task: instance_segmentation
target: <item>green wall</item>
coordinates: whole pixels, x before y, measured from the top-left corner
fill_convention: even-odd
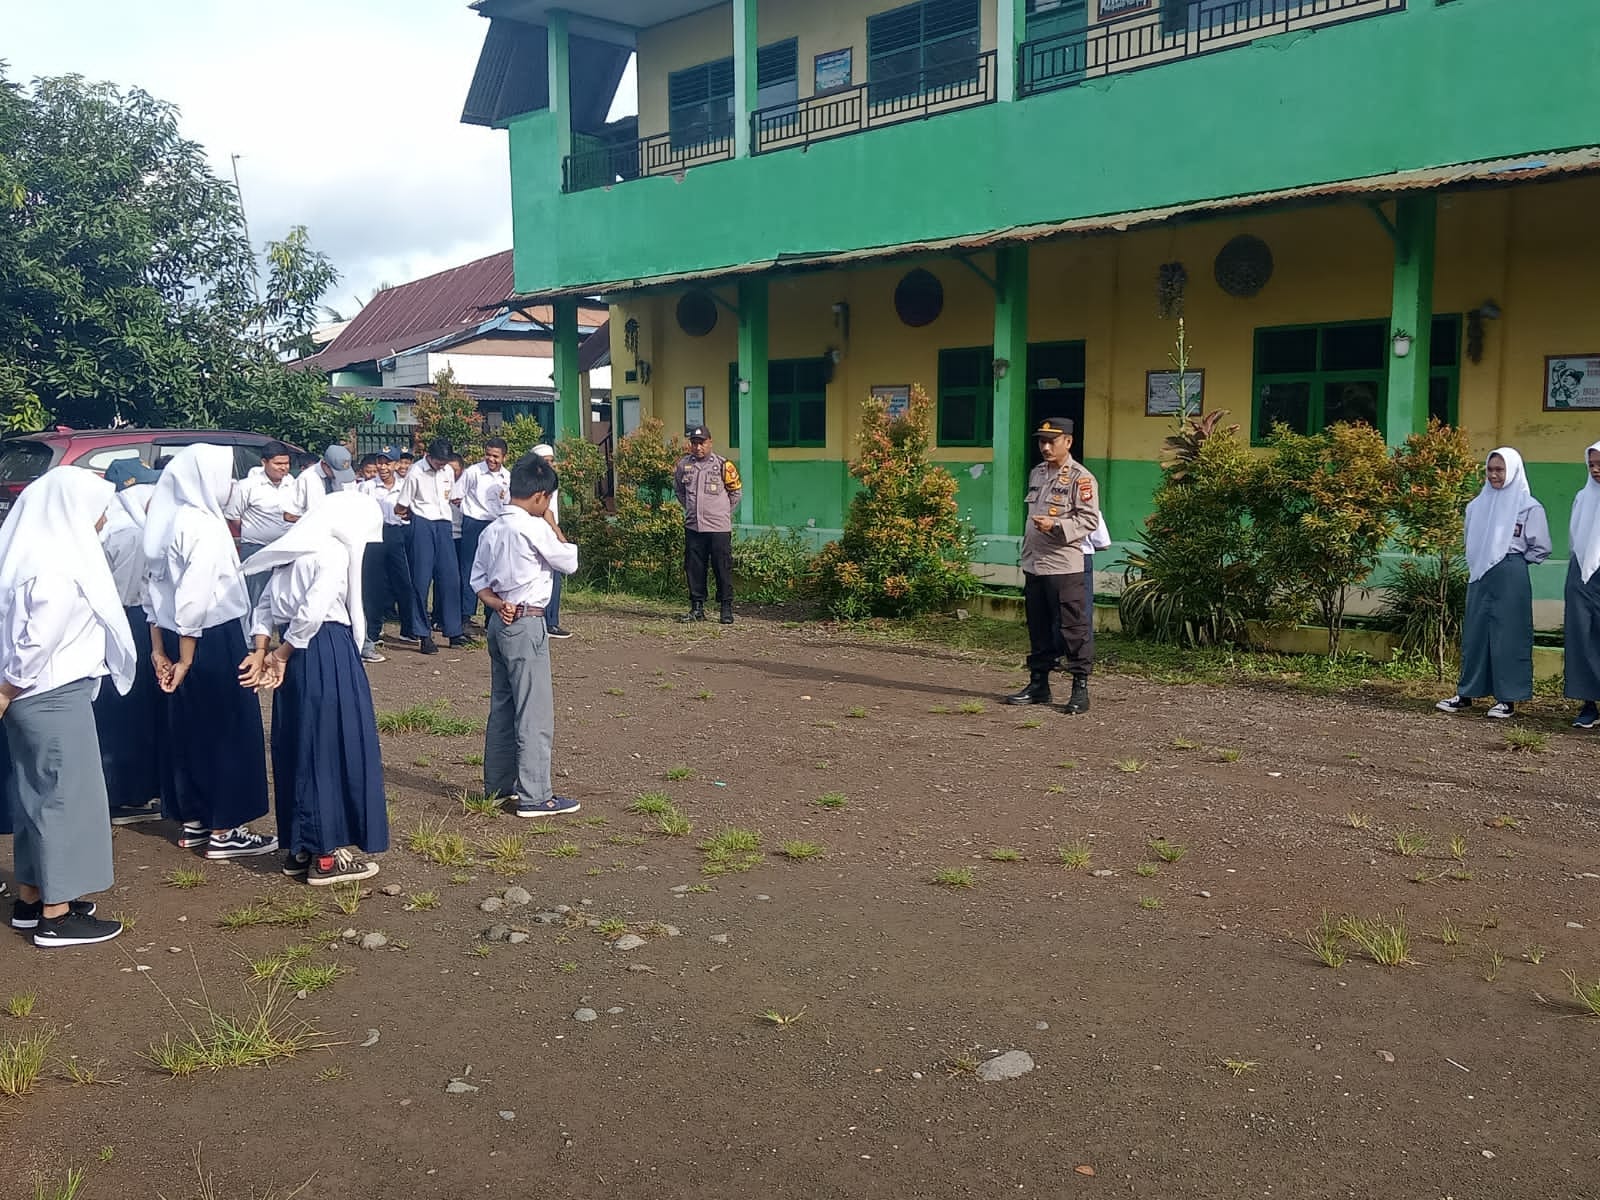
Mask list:
[[[1595,0],[1413,0],[1407,11],[1264,39],[1241,48],[1090,82],[1012,103],[988,105],[758,157],[691,168],[680,178],[654,177],[562,196],[554,121],[548,112],[531,113],[509,124],[518,291],[535,293],[816,253],[884,246],[1431,166],[1592,144],[1600,108],[1600,29]]]

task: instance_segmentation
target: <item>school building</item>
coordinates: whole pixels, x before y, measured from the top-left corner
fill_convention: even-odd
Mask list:
[[[1262,436],[1276,420],[1308,432],[1340,419],[1371,420],[1396,444],[1435,414],[1465,427],[1476,448],[1519,447],[1556,533],[1558,560],[1535,574],[1539,598],[1560,599],[1569,501],[1584,480],[1583,448],[1600,438],[1600,70],[1600,9],[1595,0],[701,0],[478,0],[489,29],[463,119],[508,131],[518,297],[554,309],[559,421],[576,428],[577,300],[599,294],[610,306],[615,417],[623,432],[651,414],[673,429],[703,421],[744,474],[743,523],[838,531],[853,488],[847,471],[862,398],[922,385],[936,401],[938,458],[954,471],[992,577],[1014,583],[1033,421],[1044,414],[1072,416],[1117,543],[1138,539],[1178,400],[1170,371],[1178,313],[1185,317],[1197,403]],[[605,113],[624,64],[637,54],[638,116],[607,124]]]

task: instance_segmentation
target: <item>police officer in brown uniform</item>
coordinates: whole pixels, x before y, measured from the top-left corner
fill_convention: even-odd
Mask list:
[[[733,624],[732,552],[731,547],[732,515],[738,503],[742,485],[736,465],[712,452],[710,435],[705,427],[697,426],[687,431],[691,450],[680,459],[674,470],[674,491],[685,512],[685,568],[691,603],[690,611],[679,618],[683,621],[705,621],[708,560],[716,578],[721,624]]]
[[[1050,703],[1049,673],[1059,653],[1073,679],[1072,692],[1063,712],[1084,713],[1089,707],[1087,681],[1092,667],[1091,612],[1083,582],[1084,563],[1082,543],[1100,524],[1097,481],[1071,454],[1074,426],[1069,418],[1049,418],[1041,422],[1035,436],[1044,459],[1029,475],[1026,497],[1027,514],[1021,552],[1026,616],[1030,639],[1029,685],[1004,699],[1015,706]]]

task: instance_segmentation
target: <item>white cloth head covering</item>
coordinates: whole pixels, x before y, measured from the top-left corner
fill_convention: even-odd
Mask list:
[[[56,576],[73,580],[105,632],[105,661],[118,692],[125,695],[132,686],[137,666],[136,651],[121,599],[100,545],[96,525],[114,499],[115,488],[89,470],[64,465],[48,471],[24,489],[0,531],[0,622],[7,619],[23,585],[40,576]]]
[[[165,555],[173,542],[178,509],[192,507],[225,521],[223,510],[232,488],[233,451],[230,447],[196,443],[179,450],[164,469],[149,505],[145,529],[144,551],[152,577],[160,578],[166,571]]]
[[[136,484],[116,492],[117,503],[108,512],[108,527],[114,515],[120,519],[123,515],[142,530],[146,527],[148,508],[156,490],[156,484]],[[120,516],[116,511],[121,508]]]
[[[362,563],[366,544],[382,540],[383,512],[377,501],[365,492],[342,491],[331,494],[292,526],[288,532],[251,556],[243,565],[244,574],[261,574],[292,563],[300,557],[335,549],[343,551],[347,564],[346,602],[350,617],[352,634],[359,650],[364,640],[365,622],[362,587]]]
[[[1465,534],[1469,581],[1474,583],[1506,557],[1520,517],[1533,503],[1521,455],[1509,446],[1492,450],[1485,460],[1498,455],[1503,459],[1506,469],[1506,482],[1497,490],[1486,479],[1478,495],[1467,505]]]
[[[1570,553],[1578,563],[1582,582],[1587,583],[1600,566],[1600,485],[1588,472],[1588,455],[1600,451],[1600,440],[1588,446],[1584,456],[1586,484],[1574,498],[1569,527]]]

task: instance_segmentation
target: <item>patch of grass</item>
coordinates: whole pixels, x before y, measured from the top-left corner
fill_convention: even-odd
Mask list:
[[[359,908],[364,893],[359,881],[349,881],[337,884],[331,890],[331,898],[337,910],[347,916],[355,915]]]
[[[253,997],[249,1007],[238,1013],[225,1013],[206,1000],[190,1002],[198,1012],[198,1020],[185,1022],[186,1033],[176,1036],[170,1034],[150,1046],[144,1056],[154,1067],[176,1077],[193,1075],[201,1071],[262,1066],[314,1047],[319,1034],[301,1019],[289,1015],[287,998],[280,985],[273,983],[262,996]]]
[[[839,728],[837,721],[825,720],[813,722],[813,727],[830,730]]]
[[[1491,950],[1486,963],[1484,978],[1486,982],[1492,983],[1497,980],[1504,962],[1504,956],[1497,950]]]
[[[1454,835],[1449,839],[1448,850],[1451,857],[1459,862],[1463,862],[1467,849],[1466,839],[1459,835]]]
[[[1162,902],[1158,897],[1148,896],[1141,896],[1138,902],[1139,906],[1142,910],[1151,911],[1162,909]]]
[[[1307,932],[1304,943],[1317,959],[1329,968],[1338,969],[1349,960],[1343,948],[1343,939],[1339,924],[1325,911],[1319,926]]]
[[[1470,882],[1473,878],[1473,874],[1471,871],[1461,867],[1457,867],[1444,872],[1442,877],[1454,882]]]
[[[827,792],[818,797],[815,803],[820,807],[827,809],[837,809],[845,807],[847,803],[847,798],[845,794],[840,792]]]
[[[933,715],[946,715],[950,714],[952,710],[946,705],[934,705],[929,708],[929,713]]]
[[[474,861],[472,853],[463,835],[449,830],[443,818],[430,818],[426,815],[421,818],[418,826],[407,835],[406,842],[408,849],[441,866],[454,867],[470,865]]]
[[[52,1028],[24,1034],[0,1044],[0,1095],[15,1097],[24,1095],[31,1091],[41,1076],[49,1051],[57,1036]]]
[[[33,1182],[33,1190],[34,1200],[74,1200],[78,1197],[85,1178],[84,1168],[73,1167],[66,1171],[64,1180],[57,1182],[47,1182],[35,1174]]]
[[[792,1014],[786,1014],[779,1010],[769,1009],[757,1014],[757,1019],[766,1024],[779,1028],[790,1028],[799,1022],[807,1011],[804,1007]]]
[[[5,1007],[6,1013],[13,1018],[24,1019],[32,1015],[36,1002],[36,994],[31,992],[25,993],[15,993],[10,996]]]
[[[441,902],[440,898],[437,892],[429,890],[409,894],[403,906],[405,911],[430,911],[438,908]]]
[[[948,1059],[945,1065],[947,1074],[951,1077],[975,1074],[979,1064],[977,1058],[970,1053],[964,1053]]]
[[[1018,862],[1023,860],[1023,854],[1018,850],[1007,847],[994,847],[988,852],[987,859],[994,862]]]
[[[1485,825],[1491,828],[1516,830],[1520,829],[1521,823],[1519,819],[1507,814],[1499,814],[1485,821]]]
[[[547,836],[554,835],[560,832],[559,828],[553,821],[545,820],[535,820],[530,824],[523,827],[525,833],[530,836]]]
[[[1158,858],[1167,863],[1176,863],[1182,860],[1187,852],[1187,847],[1180,844],[1173,843],[1164,838],[1155,838],[1148,843],[1149,850]]]
[[[322,964],[303,962],[292,965],[284,971],[282,979],[285,986],[296,993],[302,992],[313,993],[329,986],[347,972],[347,968],[334,964]]]
[[[845,714],[847,717],[854,719],[864,719],[868,716],[868,712],[865,707],[858,706],[850,708]]]
[[[986,712],[986,705],[981,701],[974,699],[963,702],[957,706],[956,712],[966,715],[979,715]]]
[[[657,819],[657,830],[665,836],[685,836],[692,832],[693,826],[686,816],[674,808],[667,812],[660,814]]]
[[[218,923],[222,928],[232,931],[259,926],[304,928],[324,914],[318,898],[309,896],[297,899],[258,900],[223,913]]]
[[[639,795],[626,807],[628,812],[644,815],[660,815],[675,810],[675,805],[668,795],[658,792],[647,792]]]
[[[564,973],[573,973],[577,971],[579,963],[569,961],[558,964],[558,969]]]
[[[709,701],[715,698],[712,691],[703,689],[696,694],[695,698],[702,701]]]
[[[458,870],[453,872],[448,876],[447,880],[450,884],[459,886],[471,883],[475,877],[471,873],[464,870]]]
[[[108,1077],[101,1071],[105,1064],[103,1060],[87,1065],[75,1059],[70,1059],[63,1063],[63,1070],[66,1077],[74,1086],[107,1086],[120,1085],[122,1081]]]
[[[482,753],[475,752],[464,755],[462,759],[463,765],[481,767],[484,763],[484,757]]]
[[[1171,748],[1187,751],[1201,748],[1201,743],[1184,736],[1174,736],[1170,742]]]
[[[1119,771],[1126,773],[1137,773],[1143,770],[1147,763],[1135,757],[1115,760],[1114,764]]]
[[[1375,963],[1388,967],[1394,967],[1414,962],[1409,955],[1409,933],[1402,914],[1397,912],[1392,919],[1381,916],[1370,918],[1345,917],[1340,922],[1340,932],[1358,946]]]
[[[121,924],[125,931],[131,932],[137,925],[139,921],[139,915],[123,910],[116,910],[107,915],[110,919]]]
[[[1239,761],[1242,756],[1242,751],[1231,748],[1217,748],[1215,751],[1215,756],[1218,761],[1226,763],[1233,763]]]
[[[1573,972],[1563,972],[1573,991],[1575,1000],[1589,1015],[1600,1017],[1600,979],[1593,982],[1582,981]]]
[[[1462,939],[1461,931],[1453,922],[1446,918],[1443,922],[1438,936],[1442,944],[1449,946],[1458,945]]]
[[[1051,784],[1045,790],[1046,795],[1064,794],[1067,790],[1064,784]]]
[[[831,765],[828,760],[816,760],[813,764],[813,769],[818,770],[827,770]]]
[[[1057,848],[1057,854],[1060,864],[1070,869],[1077,870],[1087,868],[1092,860],[1092,853],[1089,845],[1083,838]]]
[[[1398,831],[1392,839],[1392,847],[1397,854],[1403,857],[1415,857],[1421,854],[1428,848],[1428,838],[1426,834],[1418,831]]]
[[[114,1147],[110,1145],[106,1145],[101,1148],[96,1157],[102,1164],[111,1162],[115,1152]]]
[[[1351,828],[1361,830],[1367,830],[1371,828],[1371,818],[1369,814],[1357,811],[1350,811],[1345,816],[1345,822]]]
[[[761,833],[728,826],[712,837],[698,844],[703,856],[701,873],[712,876],[749,870],[761,861]]]
[[[1042,719],[1035,717],[1030,717],[1019,723],[1019,728],[1024,729],[1036,729],[1042,727],[1043,723]]]
[[[319,1082],[336,1082],[344,1078],[344,1068],[337,1064],[333,1064],[318,1072],[315,1078]]]
[[[459,736],[482,731],[482,723],[475,720],[447,716],[449,701],[441,699],[427,704],[417,705],[404,710],[377,713],[376,721],[379,733],[419,733],[437,736]]]
[[[1250,1060],[1243,1060],[1224,1058],[1220,1060],[1222,1068],[1229,1070],[1235,1078],[1254,1071],[1259,1066],[1258,1062]]]
[[[664,778],[668,781],[681,781],[693,778],[695,772],[693,768],[683,764],[679,764],[668,768],[664,774]]]
[[[459,797],[464,814],[491,816],[501,815],[504,798],[499,795],[472,790],[464,790]]]
[[[1154,877],[1158,872],[1158,868],[1155,864],[1147,862],[1141,862],[1135,868],[1135,874],[1141,878],[1147,878]]]
[[[1548,947],[1539,944],[1535,944],[1528,947],[1524,952],[1524,956],[1532,965],[1540,965],[1549,952]]]
[[[940,869],[934,875],[931,882],[937,886],[953,888],[971,888],[975,882],[975,872],[970,867]]]
[[[203,886],[207,883],[207,876],[203,870],[193,869],[177,868],[168,873],[164,878],[163,882],[167,886],[182,890],[190,890]]]
[[[613,940],[628,932],[628,923],[624,919],[616,917],[602,919],[595,929],[602,937]]]
[[[251,972],[252,980],[258,982],[276,979],[292,964],[305,960],[315,953],[315,947],[308,944],[293,944],[267,956],[247,960]],[[334,937],[325,939],[329,941],[337,940],[338,932],[333,930]]]
[[[817,843],[801,840],[788,840],[780,844],[773,853],[794,861],[801,861],[820,856],[823,852],[823,847]]]
[[[1542,753],[1549,748],[1550,735],[1546,732],[1531,730],[1521,726],[1513,726],[1505,730],[1504,738],[1507,748],[1513,752],[1534,753]]]
[[[431,759],[424,757],[413,759],[412,766],[419,768],[430,768],[432,765]]]
[[[605,689],[605,694],[610,696],[619,697],[625,696],[624,688],[612,687]]]
[[[562,842],[544,851],[548,856],[560,858],[574,858],[579,856],[582,851],[581,845],[570,842]]]
[[[506,835],[489,840],[480,847],[480,853],[493,870],[502,875],[512,875],[525,870],[527,865],[525,841],[521,835]]]
[[[1076,769],[1078,765],[1075,760],[1065,760],[1056,764],[1056,769],[1071,770]]]

